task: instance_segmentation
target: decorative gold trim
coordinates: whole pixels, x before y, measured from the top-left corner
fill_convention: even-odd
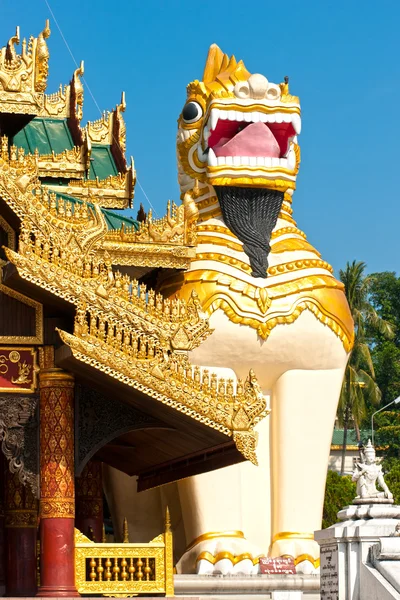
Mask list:
[[[201,560],[205,560],[209,562],[214,566],[219,560],[227,559],[231,561],[233,565],[235,565],[244,560],[250,560],[255,565],[258,561],[254,563],[254,559],[252,553],[244,553],[237,555],[235,555],[228,551],[222,551],[213,556],[209,551],[205,551],[200,553],[196,559],[196,564]]]
[[[5,519],[4,526],[7,528],[37,528],[38,524],[38,514],[37,510],[19,509],[13,510],[5,510]]]
[[[220,307],[232,322],[250,326],[255,329],[262,339],[266,339],[274,327],[279,324],[293,323],[304,310],[309,309],[321,323],[329,327],[339,338],[348,352],[352,347],[354,338],[351,317],[343,290],[343,285],[330,275],[307,275],[265,288],[258,288],[242,280],[214,271],[203,272],[198,270],[185,273],[184,284],[176,276],[166,280],[161,287],[166,295],[174,294],[177,289],[186,296],[196,289],[204,310],[210,315]],[[277,302],[281,298],[285,298],[294,296],[292,305],[288,309],[287,302],[284,308]],[[263,289],[263,298],[260,290]]]
[[[243,553],[239,555],[235,555],[228,551],[217,553],[219,554],[214,555],[207,551],[204,551],[198,555],[195,562],[196,566],[200,560],[205,560],[214,565],[220,560],[227,559],[231,561],[233,565],[235,565],[242,561],[247,559],[252,561],[253,565],[259,564],[261,558],[265,557],[261,555],[254,557],[249,553]],[[302,562],[307,560],[317,569],[320,565],[320,558],[314,558],[309,554],[302,554],[296,557],[288,554],[285,554],[275,558],[291,558],[296,566]]]
[[[6,231],[8,240],[7,245],[13,250],[17,249],[16,248],[16,234],[14,230],[11,226],[4,218],[1,214],[0,217],[0,227],[2,228]]]
[[[40,500],[40,515],[42,519],[64,518],[73,519],[75,518],[75,500],[68,499],[60,500],[51,498],[41,497]]]
[[[186,551],[190,550],[196,545],[201,542],[217,538],[225,537],[229,537],[240,538],[244,539],[245,537],[243,532],[239,530],[227,530],[229,531],[208,532],[197,537],[187,546]]]
[[[282,211],[279,214],[278,219],[282,219],[292,224],[295,228],[297,224],[296,222],[291,216],[286,213]]]
[[[306,239],[306,234],[301,230],[296,227],[283,227],[285,228],[280,228],[272,232],[271,236],[271,240],[286,234],[295,234],[300,236]]]
[[[54,367],[41,370],[40,369],[39,376],[40,387],[55,387],[59,386],[63,388],[69,387],[73,387],[74,385],[75,378],[73,374],[65,371],[57,367]]]
[[[314,533],[306,532],[281,532],[276,534],[275,534],[272,539],[272,543],[274,543],[279,540],[295,539],[308,540],[314,540]]]
[[[302,259],[291,261],[274,266],[268,268],[267,273],[271,276],[278,276],[287,273],[311,268],[314,269],[326,269],[329,273],[333,273],[333,268],[325,260],[309,258],[311,259]],[[238,259],[221,253],[217,251],[215,252],[200,252],[196,254],[196,261],[205,260],[223,263],[227,263],[248,273],[251,273],[252,267],[248,264]]]
[[[293,559],[295,566],[296,566],[300,563],[307,560],[308,561],[317,569],[320,565],[320,558],[318,558],[314,559],[310,554],[302,554],[297,557],[296,558],[291,555],[287,554],[285,554],[280,557],[285,558],[289,558]]]
[[[233,242],[221,237],[204,235],[200,235],[197,239],[199,247],[202,244],[212,244],[216,246],[223,246],[238,252],[244,252],[242,244]]]
[[[238,240],[234,234],[227,227],[222,225],[206,224],[200,224],[196,227],[198,232],[203,232],[222,233],[229,236],[234,240],[238,241]]]
[[[43,305],[40,303],[0,283],[0,292],[1,292],[18,301],[31,307],[35,310],[35,328],[36,332],[34,336],[0,336],[0,344],[43,344]]]
[[[313,253],[320,257],[321,255],[309,242],[301,238],[288,238],[280,240],[271,243],[271,253],[274,254],[286,252],[292,252],[302,250]]]

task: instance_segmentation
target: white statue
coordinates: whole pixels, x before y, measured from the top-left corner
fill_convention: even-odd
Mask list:
[[[356,463],[356,467],[353,473],[352,480],[357,482],[357,495],[356,500],[371,500],[379,498],[385,498],[389,501],[393,502],[393,496],[384,480],[382,471],[382,467],[376,457],[375,448],[368,439],[368,443],[361,453],[361,461]],[[376,487],[377,482],[383,491],[378,491]]]

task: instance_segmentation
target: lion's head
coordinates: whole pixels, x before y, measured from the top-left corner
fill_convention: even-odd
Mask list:
[[[212,45],[209,51],[202,81],[195,81],[189,84],[187,90],[187,100],[178,121],[177,147],[179,167],[179,181],[182,193],[191,192],[198,205],[200,215],[214,216],[221,209],[225,223],[242,241],[251,261],[254,276],[265,277],[270,235],[278,217],[285,191],[288,195],[293,193],[300,161],[300,154],[297,138],[301,128],[299,98],[290,95],[287,79],[279,85],[271,83],[262,75],[249,73],[242,62],[223,54],[217,45]]]

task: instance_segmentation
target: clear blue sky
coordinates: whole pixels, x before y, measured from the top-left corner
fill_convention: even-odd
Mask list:
[[[179,1],[129,0],[124,3],[101,0],[73,2],[49,0],[50,6],[77,61],[85,60],[85,79],[101,109],[110,109],[119,101],[121,91],[125,90],[127,98],[128,155],[133,155],[139,180],[159,215],[163,215],[168,198],[178,200],[175,153],[176,120],[184,103],[186,83],[201,77],[208,46],[215,41],[227,53],[243,59],[249,71],[261,73],[277,84],[288,73],[292,93],[300,96],[303,113],[303,129],[300,137],[302,160],[294,202],[294,216],[311,241],[337,270],[353,259],[366,261],[369,271],[399,270],[399,263],[400,83],[399,0],[344,0],[259,1]],[[19,23],[22,37],[39,33],[46,18],[51,16],[44,0],[0,0],[0,42],[4,45]],[[51,56],[48,92],[55,91],[61,82],[68,83],[75,66],[53,20],[49,42]],[[96,119],[100,114],[86,90],[84,119]],[[148,203],[136,185],[135,213],[141,201],[148,210]]]

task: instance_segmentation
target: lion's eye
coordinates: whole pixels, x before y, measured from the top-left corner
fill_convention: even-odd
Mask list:
[[[201,106],[195,101],[190,101],[183,107],[182,115],[184,122],[189,124],[198,121],[202,117],[203,113]]]

